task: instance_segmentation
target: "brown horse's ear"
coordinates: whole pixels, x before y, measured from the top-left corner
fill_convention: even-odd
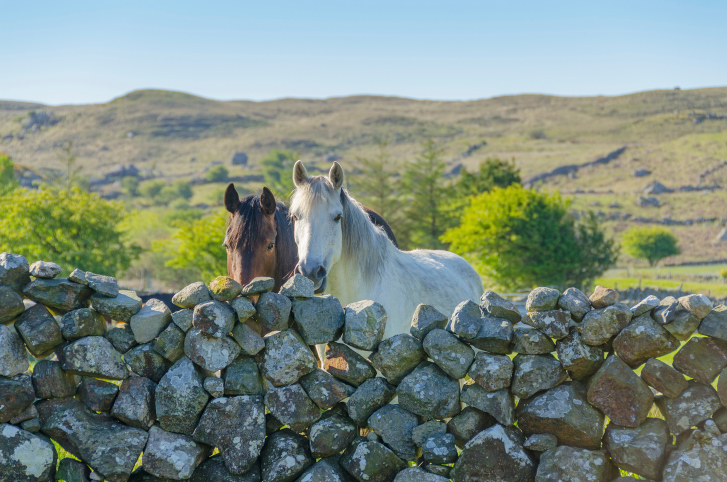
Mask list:
[[[296,187],[299,187],[305,184],[309,181],[309,177],[307,171],[302,163],[299,159],[294,165],[293,176],[293,180]]]
[[[274,195],[267,187],[263,187],[262,193],[260,197],[261,206],[264,213],[269,216],[274,214],[277,207],[276,202]]]
[[[339,189],[343,186],[344,178],[344,172],[340,164],[334,161],[330,169],[329,174],[329,180],[337,191]]]
[[[225,192],[224,199],[224,203],[227,210],[232,214],[236,213],[239,203],[239,195],[235,188],[233,183],[230,183],[227,187]]]

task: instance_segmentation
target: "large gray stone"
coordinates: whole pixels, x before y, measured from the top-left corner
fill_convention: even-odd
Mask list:
[[[347,346],[339,343],[331,342],[326,347],[324,364],[323,368],[336,378],[356,387],[360,385],[366,380],[375,376],[376,371],[373,365],[365,358]]]
[[[59,312],[65,312],[80,308],[88,307],[90,298],[93,292],[91,289],[84,285],[72,282],[64,278],[56,279],[36,279],[23,288],[23,293],[25,297]]]
[[[19,315],[25,311],[25,306],[23,302],[23,298],[9,287],[5,286],[0,286],[0,325],[10,324]]]
[[[89,468],[85,463],[69,458],[65,458],[60,460],[56,474],[56,480],[59,480],[67,482],[90,482],[90,476],[91,472]]]
[[[657,358],[672,352],[679,348],[679,341],[660,325],[653,320],[650,315],[646,314],[632,320],[616,337],[613,342],[613,347],[616,354],[633,369],[646,362],[650,358]]]
[[[403,460],[410,461],[416,460],[418,453],[417,448],[412,439],[412,432],[415,427],[419,425],[419,417],[405,410],[397,405],[389,404],[375,411],[368,419],[368,425],[397,456]]]
[[[130,426],[147,430],[153,425],[156,419],[155,405],[154,398],[157,384],[145,377],[133,377],[122,382],[117,396],[110,414]]]
[[[209,376],[204,379],[203,384],[206,391],[214,398],[221,398],[224,394],[224,383],[222,379],[215,376]]]
[[[82,401],[86,407],[95,412],[109,412],[112,407],[119,390],[119,387],[113,383],[89,377],[84,377],[77,391],[78,399]]]
[[[314,286],[313,282],[303,275],[296,273],[287,280],[281,287],[279,293],[292,299],[306,299],[315,297],[314,290]]]
[[[190,436],[166,431],[158,426],[153,426],[149,431],[148,441],[144,451],[142,467],[147,472],[158,477],[176,480],[190,479],[197,466],[207,457],[210,450],[207,446],[198,443]]]
[[[571,378],[575,380],[583,380],[588,378],[596,372],[604,362],[604,350],[599,346],[590,346],[584,343],[582,335],[575,329],[572,329],[569,335],[565,338],[558,341],[556,347],[559,360],[561,364],[568,372]]]
[[[668,296],[663,299],[660,302],[653,311],[653,317],[659,324],[665,325],[671,323],[675,318],[679,304],[676,298],[672,296]]]
[[[666,456],[666,446],[671,444],[671,436],[666,422],[662,419],[648,418],[643,424],[636,428],[628,428],[619,426],[612,423],[607,427],[604,437],[604,448],[608,450],[614,464],[621,469],[652,479],[658,479],[661,475],[661,469]]]
[[[285,296],[275,293],[270,292],[261,294],[255,305],[256,313],[254,317],[256,321],[268,331],[278,331],[287,330],[290,326],[290,316],[292,305],[291,300]]]
[[[457,379],[464,378],[474,359],[475,355],[473,349],[459,340],[456,336],[442,329],[436,329],[429,332],[425,338],[423,344],[423,349],[436,365],[440,367],[445,373],[452,377]]]
[[[558,446],[558,440],[556,436],[551,434],[534,434],[527,438],[524,444],[524,447],[532,452],[544,452]]]
[[[433,329],[443,329],[447,326],[448,318],[431,305],[423,304],[419,304],[416,308],[412,318],[410,331],[411,335],[420,341]]]
[[[175,294],[172,299],[172,303],[181,308],[186,309],[193,309],[196,305],[204,303],[211,300],[210,294],[208,289],[204,282],[198,281],[187,286]]]
[[[111,343],[117,351],[123,354],[127,353],[129,350],[137,345],[133,332],[127,323],[118,323],[115,327],[108,330],[105,336]]]
[[[712,310],[713,306],[711,300],[706,296],[702,294],[691,294],[678,298],[678,301],[681,306],[701,320],[707,316]]]
[[[727,342],[727,306],[723,305],[716,305],[707,316],[702,320],[698,330],[699,334],[711,337],[722,341]]]
[[[329,373],[321,369],[317,369],[312,372],[304,376],[300,379],[300,383],[308,395],[320,408],[325,410],[330,408],[351,395],[356,389],[338,380]]]
[[[516,323],[520,321],[522,317],[518,309],[515,304],[503,298],[492,291],[487,290],[480,299],[480,307],[483,314],[496,318],[503,318],[508,319],[511,323]]]
[[[446,482],[450,480],[449,478],[428,472],[420,467],[409,467],[398,473],[394,479],[394,482]]]
[[[23,287],[30,283],[29,264],[26,258],[20,255],[4,252],[0,254],[0,285],[9,287],[18,293],[20,293]]]
[[[376,351],[369,356],[369,358],[374,367],[382,373],[390,383],[397,385],[407,375],[413,371],[426,356],[425,352],[420,341],[414,337],[407,334],[401,333],[393,336],[382,341],[378,346]]]
[[[399,405],[410,412],[428,419],[439,419],[452,417],[460,412],[459,393],[459,382],[449,377],[437,365],[427,362],[422,362],[418,367],[403,379],[396,389]]]
[[[421,447],[430,436],[437,434],[443,434],[447,433],[447,426],[444,422],[437,420],[431,420],[412,428],[412,440],[416,446]]]
[[[99,294],[95,294],[91,296],[90,300],[92,308],[103,315],[117,321],[129,322],[133,316],[139,312],[142,308],[142,300],[138,297],[134,291],[120,290],[116,297],[110,298]]]
[[[32,380],[36,398],[44,399],[61,398],[70,397],[75,395],[78,382],[75,376],[64,371],[61,367],[61,363],[57,361],[43,360],[39,360],[33,369]]]
[[[203,386],[204,375],[189,358],[183,357],[171,367],[158,384],[155,393],[155,405],[157,417],[162,428],[168,431],[186,434],[192,434],[209,398]]]
[[[375,441],[360,441],[349,446],[340,459],[340,465],[354,477],[357,481],[376,482],[391,482],[400,471],[407,467],[407,464],[400,459],[390,450],[380,443]]]
[[[366,300],[348,304],[345,308],[345,322],[344,326],[343,339],[345,343],[358,349],[371,351],[376,348],[383,338],[387,320],[387,315],[383,306],[375,301]]]
[[[549,310],[547,311],[539,311],[526,313],[522,320],[526,324],[531,326],[542,332],[550,338],[561,339],[568,335],[571,318],[568,312],[561,310]]]
[[[15,330],[4,325],[0,325],[0,376],[5,377],[11,377],[23,373],[29,368],[29,364],[26,350],[22,340]]]
[[[251,469],[240,475],[231,474],[226,467],[220,454],[218,454],[203,461],[196,469],[189,482],[262,482],[261,470],[259,461],[254,463]],[[128,482],[136,482],[132,480]]]
[[[664,416],[669,426],[669,431],[678,436],[692,427],[710,418],[721,406],[717,391],[710,385],[706,385],[690,380],[688,388],[675,398],[669,398],[665,397],[657,398],[656,403],[660,411]]]
[[[567,379],[567,373],[558,360],[552,355],[527,355],[519,354],[513,358],[514,369],[511,387],[512,394],[522,399],[529,398],[541,391],[548,390],[556,386]]]
[[[528,312],[553,310],[557,305],[558,300],[560,296],[560,292],[556,289],[545,287],[538,287],[530,292],[527,298],[525,307]]]
[[[275,285],[275,279],[268,277],[256,277],[249,283],[242,288],[241,294],[245,296],[251,296],[260,295],[273,289]]]
[[[464,340],[471,340],[475,338],[480,330],[482,324],[481,320],[482,316],[482,312],[479,306],[471,300],[466,300],[456,306],[452,315],[451,320],[447,326],[446,329]]]
[[[200,329],[205,334],[221,338],[229,335],[233,328],[235,321],[235,314],[231,307],[226,303],[214,300],[195,306],[193,313],[193,326]]]
[[[36,435],[9,424],[2,423],[0,427],[0,480],[11,482],[52,482],[56,467],[57,455],[55,448],[51,442],[44,437]]]
[[[299,383],[289,385],[280,387],[270,387],[265,396],[265,405],[270,411],[272,415],[282,423],[289,426],[294,432],[299,433],[315,422],[320,419],[321,411],[313,402]]]
[[[86,307],[66,313],[61,319],[61,330],[63,337],[67,340],[72,341],[87,336],[105,336],[107,329],[105,320],[99,313]]]
[[[632,313],[632,317],[636,318],[640,316],[651,312],[659,305],[660,301],[657,297],[653,295],[649,295],[644,299],[640,302],[635,305],[631,308]]]
[[[393,400],[396,394],[396,388],[388,383],[384,378],[378,377],[367,379],[362,383],[350,397],[346,404],[349,416],[353,420],[362,427],[365,427],[369,418],[376,411]]]
[[[604,344],[621,331],[628,324],[631,319],[632,314],[629,307],[622,303],[617,303],[601,309],[596,309],[592,310],[585,315],[581,324],[578,329],[582,335],[585,344],[593,346]]]
[[[261,396],[238,396],[234,397],[217,398],[209,403],[193,435],[195,440],[218,448],[222,454],[225,466],[230,473],[238,475],[243,475],[253,467],[262,450],[265,440],[265,409]]]
[[[644,365],[641,372],[641,378],[650,386],[670,398],[675,398],[688,388],[688,383],[682,374],[667,364],[659,360],[651,358]]]
[[[267,334],[264,339],[266,347],[261,354],[261,369],[263,376],[275,386],[283,386],[297,382],[302,376],[313,371],[317,368],[317,360],[311,351],[296,332],[289,330]]]
[[[472,365],[469,370],[469,376],[479,385],[489,392],[500,390],[509,387],[511,382],[514,366],[512,359],[505,355],[495,355],[484,352],[478,352]]]
[[[704,384],[711,384],[719,374],[727,365],[727,342],[709,338],[699,337],[693,337],[685,344],[681,348],[673,358],[673,367],[682,373]]]
[[[52,279],[61,273],[62,269],[60,266],[55,263],[51,262],[43,261],[36,261],[30,265],[29,271],[31,275],[37,278],[48,279]]]
[[[185,333],[191,329],[193,322],[193,317],[194,309],[183,309],[172,313],[172,319],[173,323]]]
[[[100,336],[89,336],[63,346],[56,353],[63,369],[71,374],[89,376],[117,380],[122,380],[128,377],[129,373],[120,353],[116,351],[108,340]]]
[[[320,460],[304,472],[295,482],[353,482],[354,479],[340,466],[339,461],[340,457],[336,455],[326,458]]]
[[[25,374],[21,374],[11,378],[0,378],[0,423],[4,423],[12,420],[30,407],[35,399],[35,393],[31,377]]]
[[[166,359],[173,363],[180,359],[184,354],[184,349],[185,333],[173,323],[170,323],[159,335],[153,342],[153,349]]]
[[[350,418],[342,414],[336,414],[323,418],[311,425],[309,433],[310,447],[313,458],[327,457],[341,452],[355,439],[358,434],[358,427]]]
[[[310,297],[306,299],[293,300],[292,311],[296,329],[308,345],[325,344],[339,339],[343,332],[345,317],[343,308],[338,300],[329,295],[319,297]],[[303,279],[312,284],[308,278]]]
[[[608,288],[599,285],[595,287],[594,291],[589,298],[589,300],[594,308],[599,309],[616,304],[619,300],[619,295],[618,291]]]
[[[241,324],[245,322],[253,316],[256,312],[255,308],[250,299],[243,296],[239,296],[230,301],[230,306],[236,313],[238,317],[238,320]]]
[[[265,341],[259,334],[248,325],[248,322],[242,322],[236,324],[232,332],[232,336],[241,348],[243,354],[254,356],[255,355],[265,348]]]
[[[85,277],[86,284],[97,293],[103,296],[112,298],[117,296],[119,293],[119,289],[117,279],[113,277],[86,272]]]
[[[464,448],[464,445],[482,431],[498,423],[492,416],[473,407],[468,406],[448,422],[446,428],[447,432],[453,435],[455,439],[455,443],[460,449]]]
[[[704,429],[697,429],[694,443],[671,453],[663,471],[663,482],[716,481],[723,480],[727,469],[727,435],[719,435],[711,432],[705,423]]]
[[[202,331],[202,328],[194,327],[186,334],[184,344],[184,354],[197,365],[210,372],[215,372],[223,369],[229,366],[237,357],[240,353],[240,347],[230,336],[220,337],[212,336]]]
[[[693,333],[697,330],[700,325],[701,320],[695,315],[679,305],[675,313],[672,321],[664,326],[664,328],[680,341],[685,341],[689,340]]]
[[[172,362],[163,357],[153,349],[153,343],[149,343],[133,348],[123,355],[124,360],[132,371],[137,375],[148,378],[157,383],[158,383],[167,371],[172,366]]]
[[[265,390],[262,376],[255,361],[252,357],[241,355],[229,366],[225,369],[223,374],[224,386],[224,394],[229,396],[232,395],[263,395]]]
[[[557,307],[560,309],[569,312],[572,318],[577,322],[581,321],[587,312],[588,312],[592,309],[589,298],[578,289],[571,287],[564,291],[559,298]]]
[[[503,318],[495,318],[487,316],[481,318],[479,329],[476,335],[467,342],[477,348],[491,353],[502,354],[506,354],[510,353],[510,344],[513,337],[513,328],[511,322]]]
[[[141,344],[149,342],[158,336],[172,321],[170,309],[162,301],[152,298],[145,303],[141,310],[130,318],[129,324],[135,336],[137,343]]]
[[[555,345],[550,337],[546,336],[543,332],[528,326],[519,326],[514,328],[512,343],[512,351],[516,353],[529,354],[535,355],[540,354],[546,354],[555,351]]]
[[[69,274],[68,279],[71,281],[81,284],[87,285],[88,283],[86,279],[86,272],[83,271],[77,268],[76,268]]]
[[[536,464],[523,447],[524,438],[517,428],[495,425],[481,432],[466,444],[450,475],[455,482],[477,482],[495,480],[505,482],[532,481],[535,474]]]
[[[444,434],[435,434],[429,437],[422,446],[422,456],[425,462],[431,464],[448,464],[456,462],[458,454],[455,443],[455,439],[452,434],[446,433]]]
[[[509,390],[505,389],[491,392],[488,392],[480,386],[476,384],[467,384],[463,389],[461,395],[461,401],[466,404],[483,412],[490,415],[500,424],[509,426],[515,424],[515,405],[513,397]]]
[[[209,289],[210,295],[214,300],[224,302],[230,301],[239,295],[242,290],[242,286],[235,280],[226,276],[219,276],[210,282]]]
[[[22,338],[28,350],[35,358],[39,359],[44,358],[54,351],[52,350],[64,341],[61,332],[60,327],[46,307],[41,304],[36,304],[25,311],[18,317],[15,323],[15,329]]]
[[[310,453],[307,440],[302,435],[296,434],[287,428],[271,434],[267,439],[262,451],[261,458],[262,477],[265,482],[290,482],[294,481],[315,462]]]
[[[596,482],[606,482],[610,480],[612,470],[607,453],[603,450],[590,450],[565,446],[561,446],[544,452],[541,456],[535,480],[539,482],[579,482],[583,481]]]

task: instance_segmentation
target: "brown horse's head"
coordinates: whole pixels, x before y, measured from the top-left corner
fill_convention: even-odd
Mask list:
[[[224,199],[225,207],[231,214],[224,243],[227,250],[227,261],[228,275],[243,285],[248,284],[253,278],[262,276],[275,278],[277,290],[293,270],[297,261],[297,253],[292,233],[292,226],[287,214],[287,208],[281,203],[277,203],[273,194],[266,186],[260,195],[250,195],[241,200],[233,184],[229,184],[226,190]]]

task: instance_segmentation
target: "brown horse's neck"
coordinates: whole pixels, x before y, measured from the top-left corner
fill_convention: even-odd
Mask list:
[[[288,206],[278,201],[275,217],[277,227],[276,246],[275,244],[277,264],[276,271],[274,278],[276,283],[275,292],[278,292],[281,286],[294,274],[298,259],[297,248],[294,237],[293,225],[288,214]]]

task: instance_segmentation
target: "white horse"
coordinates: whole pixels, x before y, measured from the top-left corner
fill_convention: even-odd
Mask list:
[[[424,303],[431,305],[449,317],[460,302],[468,299],[477,302],[484,291],[481,279],[467,261],[455,254],[440,250],[423,250],[401,251],[393,245],[382,229],[373,225],[359,203],[343,189],[344,173],[340,165],[334,161],[327,178],[323,176],[309,177],[301,161],[296,161],[293,177],[296,188],[292,196],[290,212],[294,220],[294,232],[298,250],[299,262],[296,270],[313,281],[317,293],[326,291],[338,299],[343,305],[362,300],[372,300],[383,304],[388,316],[384,338],[402,333],[409,333],[411,320],[417,304]]]

